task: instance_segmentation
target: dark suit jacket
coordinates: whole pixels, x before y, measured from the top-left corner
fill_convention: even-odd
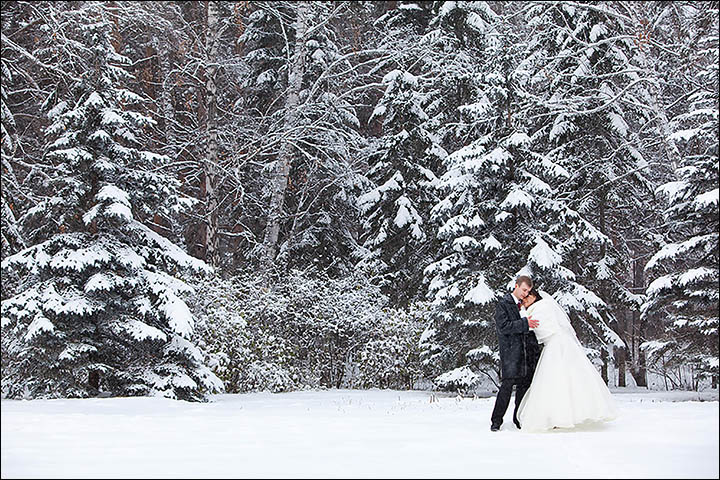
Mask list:
[[[517,379],[533,375],[539,354],[539,346],[534,333],[529,330],[527,319],[520,316],[518,307],[513,296],[509,292],[496,304],[495,317],[501,364],[501,379]]]

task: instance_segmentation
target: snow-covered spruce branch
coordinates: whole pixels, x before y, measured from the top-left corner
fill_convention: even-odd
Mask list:
[[[594,195],[598,191],[603,189],[627,177],[633,175],[654,165],[659,166],[663,165],[666,163],[659,161],[656,162],[652,161],[647,165],[634,169],[623,174],[619,176],[609,180],[605,182],[599,186],[594,188],[587,193],[583,196],[578,199],[571,200],[572,204],[580,203]]]
[[[306,30],[305,36],[308,37],[314,34],[316,30],[318,30],[328,24],[332,19],[336,18],[337,14],[348,6],[349,2],[345,1],[337,2],[334,11],[325,16],[325,18],[319,23],[314,25]]]
[[[306,102],[311,100],[317,92],[317,91],[324,82],[334,77],[342,77],[344,73],[355,70],[359,67],[355,66],[343,72],[338,72],[337,74],[329,75],[334,66],[345,62],[355,56],[366,55],[370,53],[379,53],[386,55],[387,51],[374,49],[349,53],[334,61],[316,80],[310,90],[305,102],[303,102],[300,106],[305,105]],[[367,89],[374,88],[376,84],[371,84],[369,85],[364,85],[350,89],[354,95],[354,93],[361,92]],[[344,98],[351,94],[349,90],[337,96],[340,98]],[[371,60],[375,62],[383,60],[383,57],[378,57]],[[371,61],[367,61],[363,63],[370,63]]]
[[[293,223],[289,232],[294,232],[298,222],[305,218],[306,215],[311,212],[316,203],[321,200],[323,192],[336,185],[341,184],[342,177],[336,177],[334,180],[324,183],[322,187],[316,192],[312,192],[308,189],[302,192],[301,199],[294,213],[289,213],[283,216],[284,220],[292,219]],[[313,194],[311,201],[303,211],[301,211],[305,203],[305,201],[310,194]]]
[[[599,112],[607,108],[620,99],[629,89],[638,84],[645,82],[655,84],[655,80],[650,78],[642,78],[632,82],[628,85],[620,92],[607,102],[595,108],[588,110],[572,110],[568,111],[564,110],[557,110],[551,113],[555,115],[559,114],[576,115],[587,115]]]
[[[621,151],[623,147],[630,144],[630,142],[626,142],[625,144],[617,148],[610,157],[602,158],[598,158],[590,161],[584,162],[581,166],[574,170],[572,174],[568,179],[569,182],[579,177],[583,176],[585,172],[589,170],[591,171],[598,166],[606,164],[611,160]],[[644,169],[649,167],[645,167],[641,167]]]
[[[53,72],[65,78],[74,82],[80,81],[80,78],[74,76],[53,65],[47,64],[40,60],[25,49],[11,40],[2,33],[1,37],[3,45],[8,47],[30,60],[37,65],[45,69]]]
[[[586,48],[595,48],[607,44],[611,44],[616,42],[620,40],[630,40],[638,38],[633,35],[617,35],[613,37],[606,38],[595,42],[589,43],[582,40],[576,37],[571,30],[568,25],[563,31],[565,33],[576,42]]]
[[[620,19],[630,24],[634,24],[633,19],[627,16],[623,15],[616,11],[601,7],[590,4],[573,2],[571,1],[564,1],[566,2],[561,2],[562,4],[574,7],[580,9],[592,10],[602,14]]]

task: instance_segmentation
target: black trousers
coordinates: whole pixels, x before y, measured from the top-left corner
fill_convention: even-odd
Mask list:
[[[495,405],[491,417],[491,421],[493,425],[501,425],[505,414],[509,405],[513,387],[516,386],[515,399],[515,406],[513,416],[513,421],[517,423],[517,411],[522,399],[529,387],[532,381],[532,375],[519,378],[510,378],[502,380],[496,399]]]

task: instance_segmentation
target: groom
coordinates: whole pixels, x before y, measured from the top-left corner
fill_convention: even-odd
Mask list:
[[[522,302],[533,287],[532,279],[528,276],[522,275],[516,278],[514,290],[506,295],[497,303],[495,313],[496,330],[498,338],[501,366],[501,382],[491,419],[491,431],[498,431],[503,421],[504,416],[509,404],[513,386],[516,386],[515,401],[515,407],[512,420],[519,429],[521,427],[517,419],[517,411],[523,397],[530,385],[539,356],[539,346],[534,333],[529,331],[529,328],[535,328],[540,324],[537,320],[521,316]]]

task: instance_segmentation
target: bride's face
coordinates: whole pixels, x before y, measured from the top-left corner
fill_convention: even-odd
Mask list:
[[[529,294],[528,294],[523,301],[523,305],[526,309],[527,308],[535,302],[537,297],[535,295]]]

